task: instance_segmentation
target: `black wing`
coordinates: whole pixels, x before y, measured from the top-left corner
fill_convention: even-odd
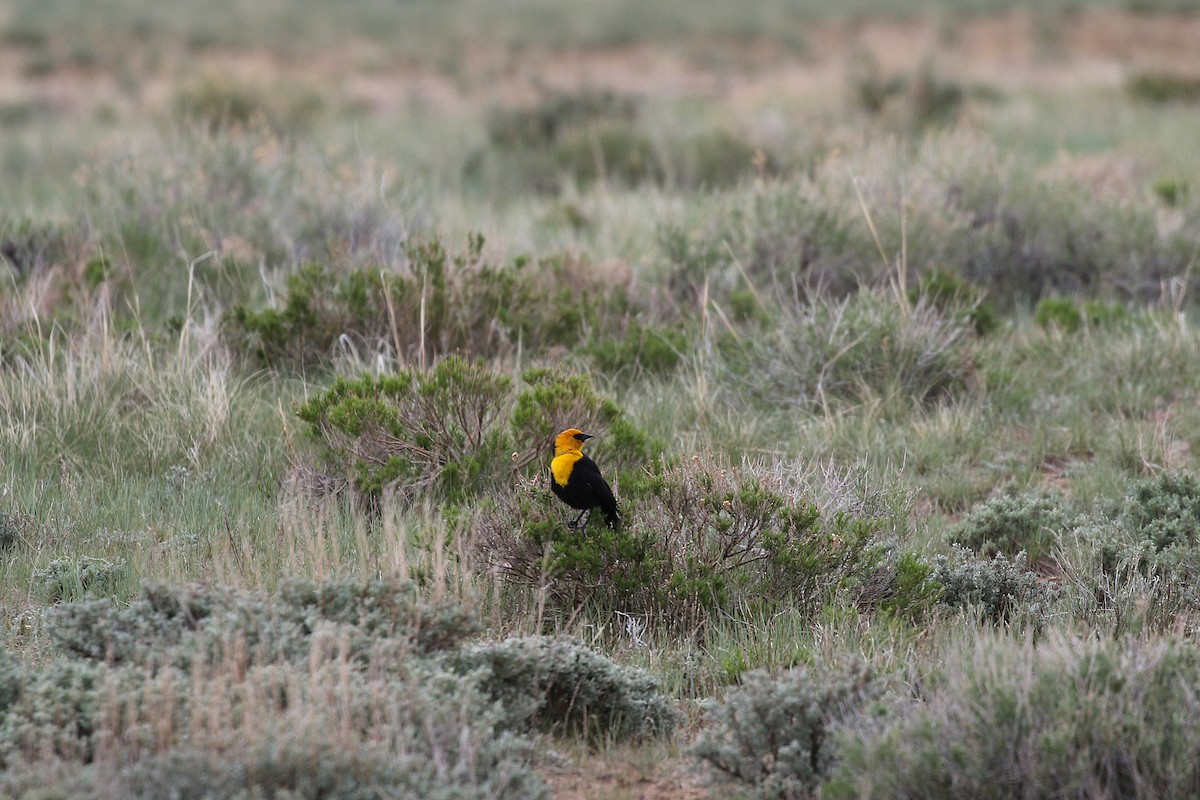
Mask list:
[[[606,518],[609,526],[615,529],[619,523],[619,516],[615,497],[610,486],[602,476],[598,467],[586,454],[575,464],[571,477],[571,484],[578,478],[581,482],[581,489],[585,489],[590,497],[591,505],[599,506]]]

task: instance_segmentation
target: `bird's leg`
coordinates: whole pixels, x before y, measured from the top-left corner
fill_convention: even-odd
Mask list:
[[[589,515],[590,509],[584,509],[578,516],[568,527],[572,530],[578,530],[581,526],[587,523],[583,522],[584,518]]]

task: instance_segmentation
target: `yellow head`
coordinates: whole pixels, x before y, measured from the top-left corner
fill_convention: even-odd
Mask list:
[[[555,439],[555,456],[570,452],[580,452],[583,444],[586,440],[592,438],[592,436],[574,428],[570,428],[557,435]]]

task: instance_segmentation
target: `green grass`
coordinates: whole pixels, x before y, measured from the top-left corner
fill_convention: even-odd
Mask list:
[[[868,108],[854,80],[762,96],[743,91],[766,74],[755,48],[806,64],[805,23],[930,13],[951,29],[999,3],[765,0],[748,8],[602,5],[577,2],[454,3],[215,3],[206,11],[114,1],[12,3],[2,33],[24,64],[13,105],[0,108],[0,738],[0,795],[132,796],[165,785],[266,794],[312,778],[338,797],[359,797],[339,775],[431,796],[538,796],[553,752],[583,753],[568,769],[585,784],[594,761],[635,761],[646,775],[693,769],[694,741],[746,797],[814,786],[819,796],[894,797],[893,776],[914,797],[954,780],[1013,797],[983,756],[1000,742],[1049,743],[1040,762],[1018,761],[1029,784],[1082,797],[1095,787],[1133,797],[1194,790],[1194,660],[1176,640],[1200,621],[1194,508],[1200,507],[1200,325],[1195,286],[1200,225],[1194,103],[1145,101],[1108,81],[970,84],[929,62],[871,78],[889,90]],[[430,608],[473,614],[463,649],[434,654],[361,621],[278,606],[297,578],[354,589],[390,581]],[[598,435],[588,447],[615,486],[626,531],[569,533],[543,481],[548,431],[577,424]],[[559,50],[622,58],[640,47],[721,80],[687,92],[652,82],[611,94],[527,81],[525,58],[570,59]],[[540,687],[455,670],[485,663],[496,678],[524,646],[561,654],[571,692],[618,686],[611,718],[551,706]],[[735,713],[790,687],[822,699],[800,719],[772,719],[772,745]],[[1101,2],[1048,8],[1037,69],[1075,58],[1060,33]],[[409,377],[381,410],[352,392],[335,404],[325,391],[404,370]],[[175,617],[166,598],[220,589],[243,597],[208,627],[204,602]],[[653,739],[624,741],[639,703],[682,724]],[[827,749],[798,767],[790,736],[828,730]],[[812,675],[838,675],[868,666],[851,704]],[[1091,758],[1079,772],[1053,760],[1081,740]],[[234,52],[282,66],[255,78]],[[102,664],[69,647],[83,633]],[[305,760],[299,753],[337,750],[346,760]],[[116,664],[133,641],[146,663]]]

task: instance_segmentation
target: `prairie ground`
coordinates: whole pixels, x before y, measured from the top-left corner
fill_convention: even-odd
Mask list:
[[[9,0],[0,11],[0,795],[13,797],[1162,798],[1200,795],[1200,593],[1200,347],[1193,276],[1200,253],[1200,11],[1181,0],[1015,4],[982,0],[609,4],[564,0],[152,4],[135,0]],[[547,487],[551,437],[566,426],[596,434],[587,447],[616,490],[623,526],[574,529]]]

